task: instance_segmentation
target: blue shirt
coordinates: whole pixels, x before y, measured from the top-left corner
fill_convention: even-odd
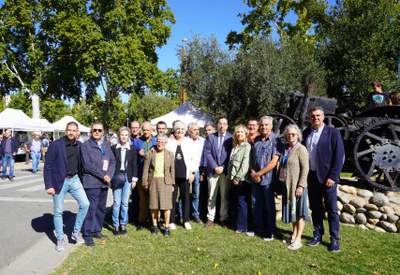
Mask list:
[[[277,135],[276,136],[272,131],[267,138],[263,140],[261,135],[256,137],[254,141],[253,151],[252,158],[252,164],[253,170],[257,172],[267,166],[271,160],[273,155],[280,155],[281,148],[281,144],[280,140]],[[271,183],[273,179],[274,169],[269,172],[261,176],[262,180],[260,184],[263,185],[267,185]]]
[[[316,171],[317,164],[316,166],[317,161],[317,146],[322,132],[324,128],[324,123],[323,126],[316,130],[312,129],[311,134],[307,137],[306,144],[307,149],[310,157],[309,158],[310,170],[312,171]]]

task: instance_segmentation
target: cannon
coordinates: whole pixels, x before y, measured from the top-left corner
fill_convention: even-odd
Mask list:
[[[400,106],[383,106],[370,109],[356,113],[349,112],[342,114],[336,114],[336,109],[337,103],[336,99],[316,96],[310,96],[307,108],[302,107],[304,100],[304,95],[300,93],[294,93],[290,98],[286,114],[270,114],[274,119],[274,132],[282,137],[283,130],[287,125],[292,123],[300,126],[299,119],[301,116],[301,110],[307,110],[315,106],[320,106],[324,109],[325,115],[325,124],[330,125],[338,129],[340,132],[344,143],[346,155],[346,162],[345,167],[350,168],[360,182],[369,184],[374,188],[387,191],[400,191]],[[310,124],[307,113],[304,125],[299,128],[304,128]]]

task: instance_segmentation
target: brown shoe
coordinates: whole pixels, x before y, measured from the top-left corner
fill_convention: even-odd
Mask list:
[[[209,227],[213,226],[214,222],[210,220],[207,220],[206,224],[204,226],[205,228],[209,228]]]

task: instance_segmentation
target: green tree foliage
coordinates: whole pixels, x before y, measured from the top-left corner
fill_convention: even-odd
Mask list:
[[[172,111],[179,106],[179,102],[173,99],[163,96],[156,94],[152,94],[150,93],[140,97],[134,94],[130,97],[128,104],[128,108],[127,113],[130,121],[137,120],[141,122],[150,120],[156,118]]]
[[[188,95],[197,105],[206,107],[215,116],[226,115],[230,121],[232,125],[244,122],[250,116],[258,117],[275,112],[286,113],[286,107],[290,94],[296,91],[304,92],[306,87],[311,84],[316,86],[315,94],[325,94],[324,75],[324,70],[316,58],[315,49],[307,43],[288,39],[278,42],[274,42],[270,39],[260,38],[255,40],[245,48],[241,48],[234,59],[230,58],[230,53],[223,51],[214,38],[196,37],[188,43]]]
[[[29,98],[29,93],[25,92],[21,90],[18,90],[18,91],[10,96],[11,99],[7,107],[7,108],[11,108],[21,110],[27,115],[31,118],[32,112],[32,104],[30,99]]]
[[[62,118],[66,115],[70,115],[71,111],[69,105],[64,102],[63,100],[55,99],[47,99],[40,102],[41,110],[41,115],[42,117],[47,119],[50,123],[57,121]]]
[[[314,44],[315,40],[313,29],[317,23],[324,21],[325,14],[328,4],[326,0],[316,0],[312,1],[306,0],[247,0],[246,2],[250,9],[250,13],[242,13],[238,15],[243,19],[241,21],[244,26],[243,31],[239,33],[235,31],[228,33],[227,42],[232,48],[236,44],[240,43],[245,46],[255,39],[262,37],[270,36],[274,28],[280,36],[297,37],[309,42],[310,44]],[[296,16],[296,21],[292,22],[288,21],[288,14]]]
[[[328,94],[338,98],[343,109],[359,109],[365,106],[367,94],[371,91],[370,83],[377,78],[382,81],[386,90],[393,85],[397,78],[397,60],[400,55],[400,45],[398,41],[400,34],[400,2],[389,0],[366,1],[348,0],[340,0],[333,8],[328,15],[329,21],[325,24],[321,24],[319,32],[326,38],[320,44],[321,56],[327,71]]]

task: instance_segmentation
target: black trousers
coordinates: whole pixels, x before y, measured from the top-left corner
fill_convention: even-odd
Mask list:
[[[189,198],[190,190],[190,186],[187,180],[185,179],[180,178],[176,178],[175,180],[175,184],[173,193],[172,198],[172,204],[173,208],[171,210],[171,216],[170,221],[171,223],[175,223],[176,208],[176,201],[178,192],[178,188],[180,193],[180,198],[182,201],[182,208],[183,222],[189,222],[190,214],[190,196]]]

